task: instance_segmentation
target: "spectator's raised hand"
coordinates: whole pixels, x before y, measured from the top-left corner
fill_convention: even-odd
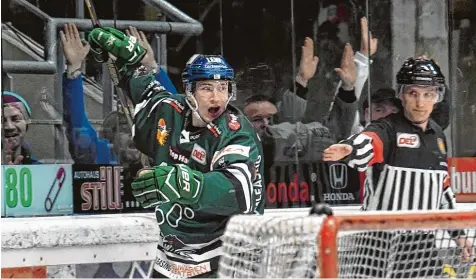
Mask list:
[[[361,20],[361,48],[360,52],[365,56],[369,56],[369,41],[370,43],[370,56],[374,54],[377,50],[378,43],[378,39],[372,37],[372,35],[368,28],[368,22],[366,17],[362,17]]]
[[[151,70],[157,68],[157,62],[155,61],[154,54],[153,50],[147,39],[146,35],[141,31],[138,31],[136,27],[129,26],[129,27],[125,32],[128,36],[132,36],[136,37],[140,46],[147,50],[147,51],[145,55],[141,61],[141,64],[147,67],[147,68]]]
[[[90,50],[90,46],[87,42],[83,42],[80,37],[78,30],[74,24],[69,23],[64,25],[64,31],[60,31],[60,35],[63,47],[64,54],[67,61],[68,70],[74,71],[81,68],[81,64],[84,60]]]
[[[303,82],[307,84],[307,81],[311,79],[315,75],[319,59],[317,56],[314,56],[314,43],[312,39],[308,37],[306,37],[303,44],[298,76],[300,77]]]
[[[14,146],[7,137],[4,140],[3,138],[2,155],[3,159],[2,164],[9,165],[18,165],[22,162],[24,157],[22,155],[18,155],[14,154],[13,149]]]
[[[352,90],[356,82],[357,77],[357,73],[356,66],[354,60],[354,54],[351,45],[347,43],[345,46],[344,51],[342,56],[340,68],[335,68],[335,70],[338,74],[343,83],[341,87],[345,90]]]

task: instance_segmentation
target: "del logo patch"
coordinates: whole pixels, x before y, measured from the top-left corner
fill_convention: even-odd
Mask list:
[[[191,158],[199,163],[203,165],[206,165],[206,150],[199,145],[198,144],[194,144],[194,147],[191,154]]]
[[[420,139],[418,135],[417,134],[401,133],[397,133],[397,145],[398,147],[415,148],[419,148],[421,143],[420,144]]]

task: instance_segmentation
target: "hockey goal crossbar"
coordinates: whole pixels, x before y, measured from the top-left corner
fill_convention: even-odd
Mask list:
[[[338,233],[345,231],[377,230],[392,230],[397,229],[402,230],[409,229],[414,230],[449,229],[453,230],[460,229],[465,229],[469,227],[476,227],[476,211],[451,211],[413,212],[412,211],[395,213],[391,212],[371,212],[360,214],[329,216],[324,218],[317,239],[319,254],[317,259],[319,270],[320,278],[338,278],[339,269],[338,264]]]
[[[474,263],[468,262],[468,255],[461,257],[461,249],[454,240],[460,237],[462,241],[471,241],[475,244],[476,218],[476,211],[440,210],[436,211],[365,212],[337,213],[333,215],[302,215],[284,214],[277,216],[238,215],[231,218],[223,236],[223,253],[220,260],[219,277],[226,278],[352,278],[360,276],[364,278],[387,277],[436,277],[448,263],[459,274],[469,274],[475,271]]]

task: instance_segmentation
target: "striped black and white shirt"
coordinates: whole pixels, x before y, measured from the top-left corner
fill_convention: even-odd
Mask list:
[[[434,121],[430,120],[428,127],[425,131],[415,126],[400,113],[372,122],[362,133],[354,135],[342,142],[353,146],[353,152],[345,159],[348,165],[361,171],[366,171],[366,179],[364,189],[363,210],[385,210],[389,211],[406,210],[424,210],[451,209],[455,208],[455,196],[450,187],[448,171],[446,148],[446,140],[442,130]]]

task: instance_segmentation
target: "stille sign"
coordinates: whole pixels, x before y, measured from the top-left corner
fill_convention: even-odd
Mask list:
[[[455,193],[457,202],[476,202],[476,157],[462,157],[460,158],[448,158],[449,167],[448,171],[449,171],[451,186],[454,193]]]

